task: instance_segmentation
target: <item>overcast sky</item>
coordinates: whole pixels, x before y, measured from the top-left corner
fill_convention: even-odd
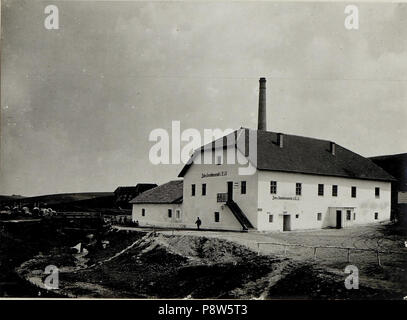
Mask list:
[[[148,158],[148,151],[154,143],[148,141],[149,133],[156,128],[170,129],[172,120],[181,120],[181,129],[257,127],[258,77],[267,77],[268,130],[332,140],[343,146],[364,156],[407,152],[407,54],[407,6],[403,4],[359,4],[360,29],[349,31],[344,28],[344,3],[334,4],[325,3],[215,2],[124,2],[38,1],[2,0],[2,6],[0,194],[32,195],[67,192],[112,191],[119,185],[133,185],[139,182],[163,182],[175,178],[183,165],[151,165]],[[44,7],[51,3],[58,5],[60,17],[60,30],[44,29]]]

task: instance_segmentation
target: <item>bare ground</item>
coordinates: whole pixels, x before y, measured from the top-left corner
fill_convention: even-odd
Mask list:
[[[248,247],[259,252],[264,255],[272,255],[276,257],[287,257],[297,262],[311,264],[318,269],[318,275],[335,275],[340,278],[343,285],[343,279],[348,275],[344,273],[345,267],[350,264],[355,265],[359,270],[360,284],[376,290],[383,291],[382,296],[386,298],[402,299],[407,293],[407,250],[405,242],[407,238],[407,230],[388,223],[355,227],[346,229],[328,229],[316,230],[266,233],[262,232],[250,232],[246,234],[231,232],[205,232],[206,237],[219,237]],[[334,246],[349,247],[361,249],[378,249],[384,253],[380,253],[380,267],[375,251],[362,251],[352,250],[350,256],[350,262],[347,261],[347,251],[333,248],[318,248],[315,260],[313,248],[297,247],[285,247],[281,245],[265,244],[258,246],[257,242],[269,242],[285,244],[298,244],[310,246]],[[194,234],[198,235],[202,233],[195,231],[167,231],[163,233],[186,234]],[[365,297],[361,294],[360,298],[376,297],[373,293]],[[384,294],[385,290],[389,294]]]
[[[62,269],[60,276],[60,293],[74,297],[123,297],[146,298],[239,298],[260,299],[277,298],[314,299],[402,299],[406,294],[406,275],[405,232],[388,225],[375,225],[351,229],[277,233],[267,233],[251,232],[247,233],[194,231],[162,231],[158,233],[144,233],[134,229],[110,231],[105,237],[111,244],[105,249],[91,247],[84,263],[82,256],[82,266],[68,266]],[[344,285],[345,274],[344,269],[347,264],[346,252],[330,249],[319,249],[316,260],[313,259],[313,249],[297,247],[291,248],[284,254],[284,247],[272,245],[262,245],[258,256],[256,244],[260,242],[297,243],[309,245],[331,245],[361,248],[376,248],[378,244],[381,249],[402,252],[401,254],[387,254],[382,257],[382,266],[377,265],[376,256],[370,252],[351,253],[351,263],[359,268],[360,276],[359,290],[347,290]],[[24,272],[32,273],[33,269],[28,265],[40,263],[38,257],[28,263]],[[57,255],[52,255],[53,260],[58,262]]]

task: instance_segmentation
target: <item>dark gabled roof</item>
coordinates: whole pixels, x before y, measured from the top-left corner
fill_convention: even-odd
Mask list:
[[[300,173],[361,179],[374,180],[391,181],[395,179],[389,174],[370,160],[351,151],[337,144],[336,146],[335,156],[330,153],[330,141],[287,134],[283,134],[283,146],[281,149],[277,142],[277,137],[278,133],[260,130],[240,129],[236,131],[247,130],[257,135],[257,169],[262,170]],[[191,165],[189,162],[182,170],[179,175],[183,177]],[[238,132],[237,137],[243,137]],[[251,162],[255,165],[255,160]],[[203,149],[200,147],[199,152]],[[249,155],[249,160],[252,160]]]
[[[382,161],[388,160],[391,161],[397,161],[406,162],[407,160],[407,153],[401,153],[399,154],[386,155],[369,157],[369,159],[373,160]]]
[[[129,202],[131,203],[140,204],[161,204],[182,203],[183,191],[183,180],[173,180],[149,190],[142,193]]]
[[[135,193],[140,193],[146,190],[153,188],[157,186],[157,184],[151,183],[139,183],[135,186],[118,186],[114,192],[116,194],[122,194],[124,193],[128,194]]]
[[[407,191],[407,153],[403,153],[401,154],[385,155],[372,157],[370,158],[374,163],[382,168],[387,172],[396,178],[399,181],[393,186],[395,186],[394,190],[403,191]]]
[[[126,192],[127,193],[132,192],[136,192],[137,188],[137,186],[120,186],[115,189],[114,193],[122,193]]]

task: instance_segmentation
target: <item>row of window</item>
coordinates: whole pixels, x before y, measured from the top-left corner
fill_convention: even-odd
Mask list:
[[[214,212],[214,222],[220,222],[220,213],[218,212]],[[347,210],[346,213],[346,220],[348,221],[352,220],[352,217],[351,210]],[[181,219],[181,211],[177,209],[176,212],[176,219]],[[168,218],[172,218],[173,213],[173,209],[168,209]],[[273,218],[274,220],[273,214],[268,214],[269,219],[269,223],[273,223]],[[322,213],[320,212],[318,213],[317,214],[317,220],[320,221],[322,220]],[[374,215],[374,220],[378,220],[379,216],[379,212],[375,212]],[[146,214],[146,209],[142,207],[142,216],[144,217]],[[353,212],[353,220],[356,220],[356,212]],[[295,217],[297,219],[299,218],[299,214],[296,214]]]
[[[201,188],[201,192],[202,196],[206,196],[207,194],[207,187],[206,183],[202,183]],[[241,185],[240,183],[241,189],[241,194],[246,194],[246,181],[241,181]],[[192,184],[191,187],[191,196],[195,196],[196,194],[196,184]]]
[[[177,220],[181,219],[181,212],[178,208],[176,211],[175,209],[176,214],[175,216]],[[172,218],[173,214],[173,210],[172,209],[168,209],[168,218]],[[146,209],[144,208],[142,208],[141,214],[143,217],[146,216]]]
[[[277,181],[270,181],[270,193],[272,194],[276,194],[277,192]],[[296,183],[296,187],[295,191],[297,196],[301,196],[302,194],[302,183]],[[324,184],[318,184],[318,195],[320,196],[324,196]],[[338,185],[332,185],[332,196],[337,197],[338,195]],[[357,187],[352,185],[351,190],[351,196],[352,198],[356,198],[357,191]],[[380,197],[380,189],[379,187],[375,187],[375,197],[378,198]]]
[[[346,220],[348,221],[352,220],[351,210],[347,210],[346,213]],[[320,212],[318,213],[317,214],[317,220],[320,221],[322,220],[322,213]],[[273,221],[273,214],[269,214],[269,223],[272,223]],[[377,220],[378,220],[379,216],[379,214],[380,213],[376,212],[374,214],[374,219]],[[353,212],[353,220],[356,220],[356,212]],[[295,217],[298,219],[299,217],[298,213]]]
[[[220,222],[220,213],[218,212],[214,212],[214,221],[216,222]],[[181,219],[181,212],[178,208],[176,211],[175,209],[176,215],[176,219],[179,220]],[[167,212],[168,218],[172,218],[173,216],[173,211],[172,209],[168,209],[168,214]],[[144,208],[142,208],[142,212],[141,213],[143,217],[146,215],[146,209]]]
[[[270,181],[270,194],[277,194],[277,181]],[[296,183],[295,191],[297,196],[302,196],[302,183]],[[324,196],[325,184],[318,184],[318,196]],[[332,196],[337,198],[338,194],[338,185],[332,185]],[[356,199],[357,193],[357,187],[352,185],[351,190],[351,197]],[[201,192],[202,196],[206,196],[207,192],[207,186],[204,182],[201,187]],[[246,194],[246,181],[241,181],[241,194]],[[192,183],[191,188],[191,196],[196,196],[196,185]],[[375,186],[375,197],[380,199],[380,188]]]
[[[176,218],[177,220],[181,219],[181,211],[177,209],[176,212]],[[168,209],[168,218],[172,218],[172,209]]]

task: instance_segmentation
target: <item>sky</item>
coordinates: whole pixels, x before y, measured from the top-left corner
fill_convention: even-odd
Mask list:
[[[182,130],[193,128],[199,129],[257,128],[258,78],[267,77],[267,114],[268,130],[331,140],[366,157],[407,152],[407,75],[407,4],[359,3],[359,30],[347,30],[344,26],[346,3],[207,2],[62,1],[16,0],[2,0],[1,75],[0,194],[36,195],[67,192],[112,191],[119,185],[134,185],[141,182],[163,183],[177,177],[183,164],[153,165],[148,158],[149,150],[156,143],[148,140],[151,131],[158,128],[170,130],[172,121],[180,121]],[[51,3],[59,8],[59,30],[47,30],[44,26],[44,8]]]

